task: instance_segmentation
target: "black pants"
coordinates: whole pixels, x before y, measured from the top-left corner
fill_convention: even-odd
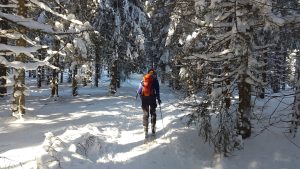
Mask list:
[[[156,122],[156,106],[157,108],[156,100],[155,96],[142,96],[141,98],[142,102],[143,116],[143,125],[146,131],[147,129],[148,131],[148,125],[149,113],[151,116],[151,127],[154,128],[155,128]]]

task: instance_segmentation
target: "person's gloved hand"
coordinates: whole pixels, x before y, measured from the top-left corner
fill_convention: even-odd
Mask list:
[[[161,104],[161,100],[159,99],[157,99],[159,106]]]

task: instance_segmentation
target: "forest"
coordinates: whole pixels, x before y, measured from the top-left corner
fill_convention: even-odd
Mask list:
[[[278,126],[288,133],[291,140],[296,137],[300,119],[300,0],[294,0],[0,0],[0,101],[9,101],[9,109],[0,110],[0,113],[8,113],[17,120],[27,116],[28,112],[26,102],[30,94],[27,79],[34,79],[36,89],[49,88],[49,96],[55,101],[59,101],[62,83],[69,84],[72,98],[80,96],[82,86],[102,87],[103,78],[109,81],[107,92],[112,97],[117,96],[123,84],[135,74],[143,74],[150,68],[154,68],[158,73],[161,85],[167,86],[171,91],[180,95],[178,106],[182,112],[187,112],[184,117],[187,126],[197,126],[197,132],[203,140],[211,145],[215,152],[227,155],[245,145],[241,141],[253,137],[253,130],[259,121],[267,122],[260,132],[264,132],[270,127]],[[277,100],[276,104],[271,112],[266,111],[265,104]],[[263,100],[260,113],[255,112],[256,103]],[[291,102],[284,102],[289,98]]]

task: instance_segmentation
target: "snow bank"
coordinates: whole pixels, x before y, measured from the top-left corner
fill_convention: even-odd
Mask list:
[[[37,158],[37,169],[47,169],[70,168],[74,169],[91,168],[96,168],[96,162],[99,157],[102,146],[102,141],[99,130],[95,127],[89,126],[91,125],[87,125],[83,128],[71,127],[67,128],[65,132],[59,136],[55,136],[53,133],[49,132],[45,134],[45,139],[42,145],[43,152],[40,153]]]

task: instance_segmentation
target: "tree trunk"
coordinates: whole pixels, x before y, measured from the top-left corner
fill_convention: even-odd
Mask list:
[[[42,66],[41,69],[41,82],[44,82],[46,78],[46,73],[45,68],[46,70],[45,66]]]
[[[100,61],[100,56],[101,50],[97,47],[96,46],[96,50],[95,63],[95,70],[94,83],[96,87],[99,87],[100,71],[100,64],[101,66]]]
[[[72,80],[72,94],[73,96],[77,96],[78,94],[78,82],[76,78],[76,76],[78,72],[77,66],[75,66],[73,71]]]
[[[116,78],[117,82],[116,80],[117,86],[117,88],[120,88],[121,86],[121,76],[118,66],[117,69],[117,74]]]
[[[32,74],[33,72],[32,76],[35,80],[36,77],[36,73],[37,74],[36,70],[32,70]]]
[[[189,97],[194,95],[195,93],[196,95],[196,84],[195,86],[196,81],[194,80],[196,80],[195,75],[190,71],[193,71],[189,68],[187,68],[188,74],[189,74],[186,80],[187,90],[187,96]]]
[[[161,84],[164,84],[165,83],[166,73],[166,64],[163,62],[162,61],[159,65],[160,67],[161,73],[160,71]]]
[[[225,107],[228,111],[231,105],[231,95],[230,91],[228,87],[230,86],[231,82],[229,77],[228,76],[230,71],[229,67],[229,63],[227,63],[224,68],[225,76],[226,80],[225,78],[225,89],[224,93],[225,99]]]
[[[180,62],[175,62],[174,64],[173,62],[171,77],[172,81],[172,85],[173,89],[178,90],[182,89],[181,88],[179,73],[180,71],[180,64],[181,66]]]
[[[268,59],[267,55],[268,56],[267,54],[263,54],[263,59],[264,65],[262,69],[263,69],[262,74],[262,81],[265,85],[267,82],[267,71],[268,69],[267,64],[268,66],[267,62],[268,64]],[[259,95],[261,99],[264,99],[265,97],[265,88],[263,85],[261,88],[260,95]]]
[[[58,74],[59,70],[55,69],[52,70],[51,88],[51,97],[58,97]],[[59,55],[58,53],[53,56],[53,65],[57,67],[59,67]],[[54,45],[54,50],[57,51],[58,51],[60,46],[60,42],[59,40],[55,40]]]
[[[294,104],[292,117],[290,129],[290,133],[292,133],[295,138],[296,135],[298,126],[300,122],[300,88],[299,81],[296,85],[296,87],[294,99]]]
[[[4,97],[7,93],[6,81],[7,67],[5,65],[1,64],[0,65],[0,97]]]
[[[39,89],[42,85],[42,83],[45,79],[45,66],[39,66],[36,71],[37,73],[37,86]],[[44,56],[46,55],[46,51],[43,49],[39,50],[39,52],[38,59],[40,60],[44,59],[43,55]]]
[[[271,77],[272,77],[271,80],[271,86],[274,93],[278,93],[280,90],[280,62],[279,58],[280,60],[279,52],[276,52],[274,56],[273,56],[275,61],[274,62],[273,73]],[[280,49],[275,49],[278,50]]]
[[[239,79],[238,85],[239,95],[238,117],[237,128],[238,126],[238,132],[242,137],[243,138],[247,138],[251,136],[251,124],[249,118],[250,120],[251,104],[251,85],[246,82],[246,80],[248,77],[246,70],[248,69],[248,60],[247,55],[245,55],[241,57],[241,60],[244,70],[242,74],[240,74]]]
[[[297,130],[299,123],[300,125],[300,80],[300,65],[299,52],[297,52],[296,62],[295,71],[296,69],[295,78],[295,83],[296,81],[295,87],[296,87],[294,99],[294,104],[292,118],[291,120],[290,133],[292,133],[295,138]]]
[[[60,69],[60,84],[62,84],[64,79],[63,77],[64,73],[64,69],[63,66],[61,71]]]
[[[192,77],[189,77],[187,80],[187,96],[189,97],[195,94],[195,87],[194,82]]]
[[[212,66],[213,65],[209,64],[207,66],[207,75],[206,73],[207,78],[206,76],[207,80],[206,82],[207,88],[207,95],[211,95],[212,94],[213,84],[212,78],[214,77],[211,76],[212,72]]]
[[[45,71],[46,75],[46,85],[49,85],[51,81],[50,72],[51,72],[50,68],[46,68],[47,71]]]
[[[280,65],[282,65],[281,78],[282,83],[280,84],[282,85],[281,88],[283,90],[287,89],[286,88],[286,83],[287,77],[286,79],[287,75],[287,62],[286,60],[288,56],[288,54],[285,50],[285,52],[283,52],[282,64]]]
[[[111,79],[110,88],[110,92],[111,94],[115,94],[117,91],[117,84],[118,78],[117,80],[118,73],[117,62],[119,61],[115,60],[112,62],[112,64],[110,73]]]
[[[13,98],[14,96],[12,109],[13,113],[13,116],[15,116],[18,118],[25,114],[25,97],[24,93],[26,89],[25,86],[25,69],[23,68],[18,68],[15,73],[14,78],[15,82],[13,86]],[[18,0],[18,15],[22,16],[26,18],[27,12],[26,1],[24,0]],[[17,46],[26,46],[26,42],[25,40],[20,38],[16,41]],[[20,54],[16,56],[16,61],[25,62],[25,56],[24,54]],[[26,29],[20,26],[18,29],[18,31],[22,34],[26,34]]]
[[[95,77],[94,82],[96,87],[99,87],[100,71],[100,63],[99,65],[98,61],[96,61],[95,66]],[[97,59],[97,56],[96,57]]]
[[[42,68],[40,65],[37,69],[37,87],[40,88],[41,88],[42,84]]]
[[[73,77],[73,74],[71,68],[71,66],[69,66],[68,71],[68,77],[67,81],[68,83],[72,83],[73,79],[72,81]]]
[[[0,97],[4,97],[7,93],[7,89],[6,85],[7,81],[6,82],[7,71],[7,67],[5,65],[1,64],[0,65]],[[7,21],[3,20],[0,20],[0,29],[5,30],[9,29],[9,25],[8,25]],[[5,44],[7,44],[7,38],[5,37],[0,37],[0,43]],[[0,0],[0,4],[6,5],[8,4],[8,0]],[[3,12],[5,12],[5,9],[2,9],[4,10],[0,10]]]

